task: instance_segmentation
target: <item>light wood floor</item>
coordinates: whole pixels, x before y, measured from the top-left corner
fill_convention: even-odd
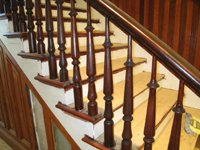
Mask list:
[[[0,149],[3,150],[14,150],[12,148],[7,145],[7,143],[5,143],[0,137]]]

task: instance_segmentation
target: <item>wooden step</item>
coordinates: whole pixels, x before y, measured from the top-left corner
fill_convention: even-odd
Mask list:
[[[184,113],[182,117],[181,133],[180,146],[179,150],[193,150],[195,147],[196,142],[198,138],[198,136],[195,132],[193,135],[187,134],[184,128],[185,120],[185,118],[186,114]],[[171,132],[172,125],[173,121],[173,117],[168,123],[165,128],[161,134],[158,138],[153,145],[153,150],[167,150],[170,136]],[[189,113],[194,116],[198,118],[200,118],[200,109],[196,109],[188,107],[184,107],[187,113]]]
[[[42,54],[32,53],[28,53],[21,51],[23,52],[18,53],[18,56],[21,56],[22,58],[35,59],[35,60],[48,61],[48,57],[49,57],[48,53]],[[112,47],[111,46],[111,51],[113,51],[121,49],[127,48],[127,44],[119,43],[114,43]],[[94,44],[95,52],[95,53],[104,52],[105,50],[104,46],[103,46],[100,44],[96,44],[95,46]],[[80,46],[79,48],[80,52],[80,55],[86,55],[87,47],[85,46]],[[67,48],[66,53],[66,58],[70,58],[71,56],[71,48]],[[59,59],[59,50],[56,50],[55,54],[57,59]]]
[[[35,77],[35,79],[45,84],[47,84],[56,87],[61,88],[65,88],[63,89],[68,90],[72,88],[73,88],[72,79],[73,74],[73,70],[69,70],[68,73],[69,73],[69,77],[70,81],[65,82],[61,82],[60,83],[59,78],[55,80],[51,80],[50,81],[49,76],[41,76],[39,75]],[[126,60],[126,58],[122,58],[120,59],[112,60],[113,69],[113,73],[116,73],[125,69],[125,66],[123,64]],[[103,67],[104,69],[104,63],[98,63],[100,64],[96,64],[96,78],[99,79],[103,77],[103,71],[104,73]],[[87,78],[89,77],[86,74],[86,67],[81,67],[80,70],[82,80],[81,83],[84,84],[88,83]],[[134,61],[136,65],[138,65],[142,63],[146,62],[146,59],[142,58],[134,58],[133,56],[133,61]],[[121,61],[121,65],[120,63]]]
[[[79,23],[77,22],[82,23],[87,23],[87,19],[85,18],[76,18],[76,22]],[[69,17],[63,17],[63,21],[66,22],[71,22],[71,18]],[[91,23],[99,23],[99,20],[97,19],[91,19]],[[53,21],[57,21],[57,16],[53,16],[52,19]],[[42,21],[45,21],[45,16],[43,16],[42,19]],[[36,21],[34,18],[32,19],[35,21]],[[26,17],[26,19],[27,19],[27,18]]]
[[[0,15],[0,20],[8,19],[11,20],[11,14],[9,13],[3,13],[1,14]]]
[[[177,99],[177,96],[178,92],[174,90],[167,89],[161,88],[157,93],[156,112],[156,129],[160,125],[167,116],[167,115],[172,108],[174,106]],[[135,109],[134,110],[132,125],[132,136],[133,134],[132,141],[133,144],[132,147],[133,150],[137,150],[141,148],[142,147],[144,143],[143,140],[144,134],[143,134],[146,116],[147,104],[147,100]],[[121,120],[115,124],[114,127],[114,135],[116,144],[117,145],[111,149],[120,150],[121,148],[122,134],[124,123],[124,122],[125,121]],[[97,148],[104,147],[103,149],[108,149],[103,146],[104,138],[104,134],[101,134],[97,139],[93,140],[92,139],[87,137],[87,136],[82,140],[88,143]],[[136,87],[138,86],[133,86]],[[162,150],[164,149],[159,149]]]
[[[75,8],[76,12],[87,12],[85,9],[79,8]],[[71,7],[66,6],[62,6],[62,9],[66,11],[70,11],[70,9]],[[55,5],[51,5],[51,9],[53,10],[57,10],[57,6]],[[42,8],[45,8],[45,4],[43,4],[45,3],[41,4]]]
[[[23,38],[25,41],[27,38],[27,32],[13,32],[11,33],[4,33],[3,36],[6,36],[8,38]],[[99,36],[105,36],[105,31],[97,31],[97,30],[93,32],[93,35],[94,37]],[[87,37],[87,32],[85,31],[79,31],[78,33],[78,37]],[[65,36],[66,38],[71,37],[71,32],[65,32]],[[57,32],[53,32],[53,37],[57,37]],[[47,39],[47,34],[45,31],[43,34],[45,39],[46,37]],[[113,33],[111,30],[110,35],[113,35]]]
[[[149,88],[145,85],[150,81],[151,73],[147,72],[143,72],[134,76],[133,77],[133,86],[134,88],[133,92],[135,98],[137,96]],[[125,80],[114,85],[114,91],[113,95],[114,99],[112,101],[113,107],[113,111],[115,111],[122,107],[123,105],[124,90]],[[105,96],[102,89],[102,91],[98,92],[97,93],[98,96],[96,100],[98,104],[98,113],[100,117],[98,118],[93,118],[93,120],[89,115],[87,118],[82,117],[87,120],[88,118],[89,117],[91,118],[91,119],[87,121],[90,121],[94,123],[95,123],[102,119],[105,107],[105,102],[103,98]],[[64,107],[58,107],[67,112],[73,113],[72,110],[74,110],[74,115],[78,116],[83,114],[88,115],[87,104],[89,102],[88,98],[85,98],[83,99],[84,103],[84,110],[77,112],[74,109],[74,103]],[[157,81],[159,81],[164,78],[164,75],[158,74],[157,75]],[[136,102],[134,103],[138,103],[140,102]],[[61,106],[60,104],[59,106]]]

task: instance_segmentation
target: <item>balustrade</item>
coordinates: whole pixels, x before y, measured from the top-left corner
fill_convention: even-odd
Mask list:
[[[179,89],[178,98],[177,102],[176,107],[173,108],[172,110],[173,110],[175,114],[172,128],[171,133],[168,149],[169,150],[179,150],[180,141],[181,131],[182,118],[182,114],[185,113],[185,109],[183,108],[183,104],[184,88],[184,81],[182,80],[180,80]]]
[[[34,31],[33,16],[32,17],[33,11],[32,13],[33,5],[33,4],[31,0],[26,0],[25,3],[26,1],[25,7],[26,5],[27,13],[26,11],[27,17],[27,22],[28,34],[27,32],[28,37],[29,49],[30,53],[35,53],[37,52],[36,45],[36,35]]]
[[[91,116],[97,115],[98,113],[98,106],[96,101],[97,95],[95,85],[96,78],[95,77],[96,73],[96,69],[95,54],[94,49],[93,32],[94,28],[92,27],[91,18],[91,7],[89,3],[87,3],[87,27],[85,29],[87,32],[87,72],[89,84],[88,85],[88,97],[89,101],[88,106],[88,114]]]
[[[54,52],[55,54],[55,48],[53,38],[53,29],[54,31],[53,24],[51,8],[51,5],[50,0],[45,0],[45,12],[46,28],[48,40],[48,48],[49,56],[48,60],[49,66],[49,71],[50,79],[56,79],[58,77],[57,74],[56,58]]]
[[[26,23],[25,21],[26,17],[24,11],[24,0],[18,0],[19,9],[19,13],[18,17],[19,21],[19,32],[27,32]]]
[[[13,28],[14,32],[18,32],[19,31],[18,20],[18,12],[17,14],[18,9],[16,0],[11,0],[11,4],[12,16]]]
[[[133,113],[133,67],[135,64],[132,60],[132,37],[130,34],[128,37],[128,47],[127,60],[124,65],[126,66],[126,75],[125,82],[124,99],[123,108],[124,118],[123,116],[124,123],[124,127],[122,135],[123,138],[122,143],[122,150],[131,150],[132,148],[132,140],[131,142],[132,135],[131,126],[131,122],[133,119],[132,115]]]
[[[110,40],[110,36],[109,33],[110,29],[109,24],[109,19],[106,15],[105,22],[105,33],[106,33],[105,37],[105,41],[103,45],[105,48],[105,52],[104,71],[104,86],[103,91],[105,95],[104,97],[105,103],[105,110],[104,115],[105,119],[104,124],[104,145],[108,147],[111,147],[115,145],[114,138],[114,123],[112,119],[113,117],[112,102],[113,98],[112,93],[113,95],[113,83],[112,70],[111,51],[111,46],[113,45]]]
[[[151,81],[146,85],[150,88],[149,91],[149,96],[147,110],[145,126],[144,131],[144,136],[145,134],[144,141],[145,143],[144,150],[151,150],[152,148],[152,143],[154,142],[154,138],[153,138],[155,134],[155,120],[156,102],[156,88],[160,87],[156,80],[156,68],[157,61],[156,56],[153,56],[152,63]]]
[[[43,15],[42,17],[42,12],[41,1],[39,0],[35,0],[34,2],[35,14],[35,18],[37,27],[37,31],[36,36],[38,42],[37,44],[37,48],[38,54],[42,54],[45,53],[45,49],[44,38],[42,24],[43,26],[42,19]]]
[[[59,64],[61,69],[60,70],[60,81],[63,82],[67,81],[69,80],[68,75],[68,70],[66,69],[67,65],[65,50],[66,50],[65,43],[66,45],[65,32],[63,18],[63,12],[62,8],[63,0],[56,0],[57,8],[57,29],[58,35],[57,33],[57,38],[59,46],[60,54],[60,60]]]
[[[73,84],[74,91],[75,109],[78,110],[82,110],[83,108],[83,102],[82,87],[81,82],[80,84],[81,78],[79,66],[80,63],[79,58],[80,58],[79,49],[78,36],[77,31],[76,18],[77,12],[76,14],[74,0],[70,0],[71,8],[71,10],[69,14],[71,17],[71,56],[73,60],[72,62],[73,66],[73,78],[74,86]]]
[[[19,30],[18,19],[18,15],[17,10],[18,12],[17,1],[16,0],[12,0],[10,1],[11,3],[12,16],[13,28],[14,32],[18,32]]]

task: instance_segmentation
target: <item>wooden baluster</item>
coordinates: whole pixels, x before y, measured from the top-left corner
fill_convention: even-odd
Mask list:
[[[156,56],[153,56],[152,64],[152,68],[151,81],[146,85],[150,88],[149,91],[149,95],[147,111],[146,118],[145,126],[144,131],[144,136],[145,134],[144,141],[145,143],[144,150],[151,150],[152,148],[152,143],[154,142],[154,138],[153,138],[155,134],[155,118],[156,100],[156,88],[160,87],[156,80],[156,65],[157,61]]]
[[[33,16],[32,18],[33,11],[32,13],[33,5],[32,0],[26,0],[25,3],[26,3],[25,5],[27,10],[26,15],[27,13],[27,24],[28,32],[27,34],[29,46],[29,52],[31,53],[35,53],[37,52],[36,45],[36,36],[34,31]]]
[[[37,33],[36,35],[38,43],[37,44],[37,48],[38,54],[42,54],[45,53],[45,45],[43,41],[44,41],[44,38],[42,24],[43,26],[42,19],[43,16],[42,13],[41,1],[39,0],[34,0],[35,16],[37,28]]]
[[[19,21],[19,32],[27,32],[26,23],[25,21],[26,17],[24,11],[24,0],[18,0],[19,9],[19,13],[18,17]]]
[[[0,14],[4,13],[4,1],[2,0],[0,0]]]
[[[74,65],[73,70],[73,74],[74,90],[75,108],[76,110],[80,110],[83,109],[83,101],[82,90],[82,86],[80,82],[81,80],[81,78],[79,66],[80,63],[79,58],[80,58],[79,49],[77,29],[76,22],[76,18],[77,12],[76,14],[74,0],[70,0],[71,6],[71,10],[69,14],[71,17],[71,56],[73,60],[72,63]]]
[[[60,60],[59,64],[61,69],[60,70],[60,81],[63,82],[67,81],[69,80],[68,75],[68,70],[66,69],[67,65],[65,50],[66,50],[65,43],[66,45],[65,32],[63,18],[63,12],[62,8],[63,0],[56,0],[57,8],[57,30],[58,34],[57,35],[59,47],[58,49],[60,50]]]
[[[89,3],[87,3],[87,27],[85,29],[87,32],[87,75],[89,76],[88,79],[89,83],[88,88],[88,97],[89,101],[88,106],[88,114],[91,116],[93,116],[98,114],[98,109],[97,102],[95,101],[97,97],[96,89],[95,87],[95,83],[94,83],[96,79],[95,77],[96,73],[96,69],[94,47],[93,36],[93,32],[94,28],[92,27],[91,20],[91,7]]]
[[[46,19],[45,17],[46,21],[46,28],[48,40],[48,46],[49,58],[48,63],[49,61],[49,71],[50,79],[54,79],[58,77],[57,74],[56,58],[54,54],[55,50],[55,48],[53,38],[53,29],[54,31],[53,24],[52,16],[51,7],[50,0],[45,0],[45,13]]]
[[[111,46],[113,45],[110,40],[109,31],[109,19],[106,15],[105,27],[106,31],[105,32],[105,41],[103,45],[105,48],[105,54],[104,71],[104,87],[103,91],[105,95],[104,97],[105,103],[105,110],[104,115],[105,119],[104,124],[104,145],[107,147],[111,147],[115,145],[114,138],[113,127],[114,129],[114,124],[112,119],[113,117],[112,103],[113,95],[112,97],[113,91],[113,86],[112,69],[111,52]]]
[[[14,32],[18,32],[19,31],[18,20],[18,12],[17,14],[18,9],[16,0],[11,0],[11,4],[12,16],[13,28]]]
[[[11,13],[10,4],[10,0],[4,0],[4,12],[7,13]]]
[[[135,64],[132,60],[132,37],[130,34],[128,37],[128,47],[127,60],[124,65],[126,66],[126,75],[125,84],[124,99],[123,108],[124,118],[123,116],[124,124],[124,129],[122,135],[123,138],[122,143],[122,150],[131,150],[132,148],[132,140],[131,142],[132,135],[131,126],[131,122],[133,119],[132,115],[133,113],[133,67]]]
[[[182,118],[182,114],[185,113],[185,109],[183,108],[183,104],[184,88],[184,81],[182,80],[180,80],[179,89],[178,98],[177,102],[176,107],[173,108],[172,110],[173,110],[175,114],[172,128],[171,133],[170,141],[169,143],[168,150],[179,150],[180,140],[181,128]]]

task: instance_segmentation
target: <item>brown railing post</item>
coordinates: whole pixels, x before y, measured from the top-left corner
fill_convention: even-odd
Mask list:
[[[62,8],[63,0],[56,0],[57,8],[57,30],[58,34],[57,35],[59,47],[58,49],[60,50],[60,60],[59,64],[61,69],[60,70],[60,81],[63,82],[67,81],[69,80],[68,75],[67,64],[65,50],[66,50],[65,43],[66,45],[65,32],[63,18],[63,12]]]
[[[123,116],[124,123],[124,127],[122,135],[123,138],[122,143],[122,150],[131,150],[132,148],[132,140],[131,142],[132,135],[131,126],[131,122],[133,119],[132,115],[133,113],[133,67],[135,64],[132,60],[132,37],[130,34],[128,37],[128,47],[127,60],[124,65],[126,66],[126,75],[125,84],[124,99],[123,108],[124,118]]]
[[[172,110],[173,110],[175,114],[172,128],[171,133],[171,135],[169,143],[168,150],[179,150],[180,141],[181,127],[182,118],[182,114],[185,113],[185,109],[183,108],[183,104],[184,88],[184,81],[182,80],[180,80],[179,89],[178,98],[177,102],[176,107],[173,108]]]
[[[113,86],[112,69],[111,52],[111,46],[113,45],[110,40],[109,31],[110,31],[109,26],[109,19],[106,15],[105,27],[106,31],[104,32],[106,33],[105,37],[105,41],[103,45],[105,48],[105,54],[104,71],[104,87],[103,91],[105,95],[104,97],[105,103],[105,108],[104,115],[105,119],[104,124],[104,145],[107,147],[111,147],[115,145],[114,138],[114,123],[112,119],[113,117],[112,103],[113,95],[112,97],[113,91]]]
[[[22,32],[26,32],[27,31],[26,24],[25,20],[26,18],[24,11],[24,0],[18,0],[19,9],[19,13],[18,17],[19,21],[19,31]]]
[[[36,37],[38,42],[37,44],[37,48],[38,54],[42,54],[45,53],[45,45],[43,41],[44,41],[44,38],[42,24],[43,26],[42,20],[42,16],[43,18],[42,13],[41,0],[34,0],[34,2],[35,16],[37,28],[37,32]]]
[[[156,88],[160,87],[156,80],[156,68],[157,60],[156,56],[153,56],[152,64],[152,68],[151,81],[146,85],[150,88],[149,91],[149,95],[147,111],[146,118],[145,126],[144,131],[144,136],[145,134],[144,141],[145,143],[144,150],[151,150],[152,148],[152,143],[154,142],[154,138],[153,138],[155,134],[155,120],[156,102]]]
[[[36,45],[36,36],[34,31],[33,16],[32,17],[33,11],[32,13],[33,5],[32,0],[25,0],[26,4],[25,5],[27,10],[26,15],[27,13],[27,25],[28,31],[27,36],[28,34],[29,51],[31,53],[35,53],[37,52]]]
[[[85,29],[87,32],[87,72],[89,84],[88,85],[88,97],[89,101],[88,106],[88,114],[91,116],[97,115],[98,113],[98,109],[96,100],[97,96],[95,85],[96,77],[95,79],[96,71],[96,65],[95,58],[94,47],[93,36],[93,32],[94,28],[92,27],[91,18],[91,7],[89,3],[87,3],[87,27]]]
[[[75,108],[76,110],[80,110],[83,109],[83,101],[82,90],[82,86],[80,82],[81,80],[81,78],[79,66],[80,62],[79,60],[80,56],[79,51],[78,36],[77,31],[76,18],[77,12],[76,14],[74,0],[70,0],[71,6],[71,10],[69,14],[71,17],[71,56],[73,60],[72,63],[74,65],[73,70],[73,74],[74,90]]]
[[[54,52],[55,52],[55,48],[53,38],[53,29],[54,31],[53,24],[51,8],[50,0],[45,0],[45,16],[46,24],[46,28],[48,39],[48,48],[49,56],[48,60],[49,66],[49,73],[50,79],[54,79],[58,77],[57,74],[56,58]]]
[[[2,0],[0,0],[0,14],[4,13],[4,1]]]
[[[16,0],[11,0],[11,4],[12,16],[13,28],[14,32],[18,32],[19,31],[18,20],[18,12],[17,14],[18,9]]]
[[[10,0],[4,0],[4,12],[7,13],[11,13],[10,4]]]

